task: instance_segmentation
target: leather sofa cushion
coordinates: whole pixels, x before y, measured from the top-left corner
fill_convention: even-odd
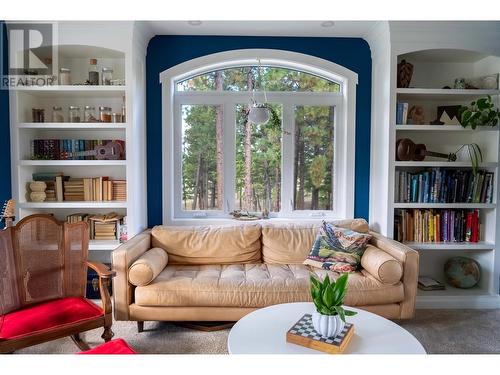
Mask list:
[[[289,223],[262,223],[262,252],[263,262],[270,264],[302,264],[307,257],[317,236],[321,223],[318,222],[314,223],[303,224]],[[354,230],[361,233],[368,233],[369,230],[367,221],[363,219],[348,219],[350,220],[332,221],[333,224],[340,227]]]
[[[309,280],[311,272],[322,278],[328,273],[334,280],[338,275],[327,270],[313,269],[304,265],[255,264],[225,265],[194,265],[186,266],[169,264],[150,285],[135,288],[135,303],[140,306],[217,307],[250,307],[257,308],[282,303],[310,301]],[[403,286],[400,282],[393,285],[384,284],[372,277],[358,272],[349,275],[349,287],[345,303],[351,306],[371,305],[397,303],[402,301],[404,297]]]
[[[379,281],[385,284],[395,284],[401,280],[403,273],[403,269],[401,263],[389,254],[371,245],[368,245],[361,259],[361,266]]]
[[[164,269],[168,262],[168,255],[165,250],[158,248],[152,248],[146,252],[129,267],[129,282],[136,286],[140,286],[147,285],[157,277],[160,272]]]
[[[259,224],[247,224],[229,225],[199,226],[156,226],[152,229],[151,236],[152,246],[161,248],[168,252],[170,264],[209,264],[234,264],[253,263],[261,261],[261,228]]]

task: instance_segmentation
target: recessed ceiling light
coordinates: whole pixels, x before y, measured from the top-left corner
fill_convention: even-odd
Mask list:
[[[334,21],[325,21],[321,23],[321,26],[324,27],[332,27],[336,24],[335,23]]]
[[[192,26],[200,26],[202,23],[202,21],[198,20],[192,20],[188,21],[188,24]]]

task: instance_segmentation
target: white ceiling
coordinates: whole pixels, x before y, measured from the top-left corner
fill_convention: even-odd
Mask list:
[[[203,21],[201,25],[195,26],[189,24],[188,21],[144,21],[149,30],[152,35],[219,35],[252,36],[293,36],[316,37],[364,37],[368,35],[370,31],[378,21],[334,21],[334,27],[322,27],[322,21]]]

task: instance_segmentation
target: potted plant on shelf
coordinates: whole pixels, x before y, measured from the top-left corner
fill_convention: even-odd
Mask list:
[[[316,310],[312,315],[313,326],[317,333],[325,337],[335,337],[342,331],[345,325],[345,317],[357,314],[356,312],[344,309],[343,303],[347,290],[348,273],[344,273],[335,281],[331,281],[327,274],[322,282],[313,276],[310,277],[311,285],[311,294]]]
[[[461,106],[458,111],[460,122],[463,128],[469,126],[474,130],[478,126],[496,126],[500,117],[500,113],[499,108],[495,109],[490,94],[485,98],[481,98],[476,101],[471,102],[470,106]]]

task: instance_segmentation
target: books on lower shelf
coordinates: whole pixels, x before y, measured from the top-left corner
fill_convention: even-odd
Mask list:
[[[409,104],[405,102],[397,102],[396,113],[396,124],[401,125],[407,125],[408,111]]]
[[[400,242],[416,242],[420,243],[433,242],[467,242],[474,243],[479,242],[481,236],[480,225],[479,210],[469,210],[457,209],[453,210],[437,209],[432,210],[428,209],[403,209],[395,213],[394,224],[394,239]]]
[[[30,158],[34,160],[96,160],[95,151],[96,147],[106,145],[113,140],[100,140],[76,139],[35,139],[31,141],[31,147]],[[123,151],[121,159],[125,159],[125,141],[119,140],[114,140],[113,141],[121,144]]]
[[[47,196],[46,201],[126,201],[127,197],[126,192],[127,188],[127,184],[126,180],[110,180],[107,176],[76,178],[71,178],[60,173],[33,173],[32,177],[34,181],[45,181],[47,185],[46,194]]]
[[[395,198],[397,203],[493,203],[493,197],[494,173],[482,170],[475,174],[470,170],[443,169],[441,168],[430,168],[415,173],[397,170],[395,177]]]
[[[118,240],[123,243],[127,240],[126,217],[113,212],[112,213],[95,215],[84,213],[77,213],[69,215],[65,218],[68,223],[73,223],[83,221],[89,223],[89,239],[94,240]]]
[[[445,290],[446,288],[444,284],[433,278],[426,276],[419,276],[418,279],[418,288],[421,290],[426,291],[441,290]]]

